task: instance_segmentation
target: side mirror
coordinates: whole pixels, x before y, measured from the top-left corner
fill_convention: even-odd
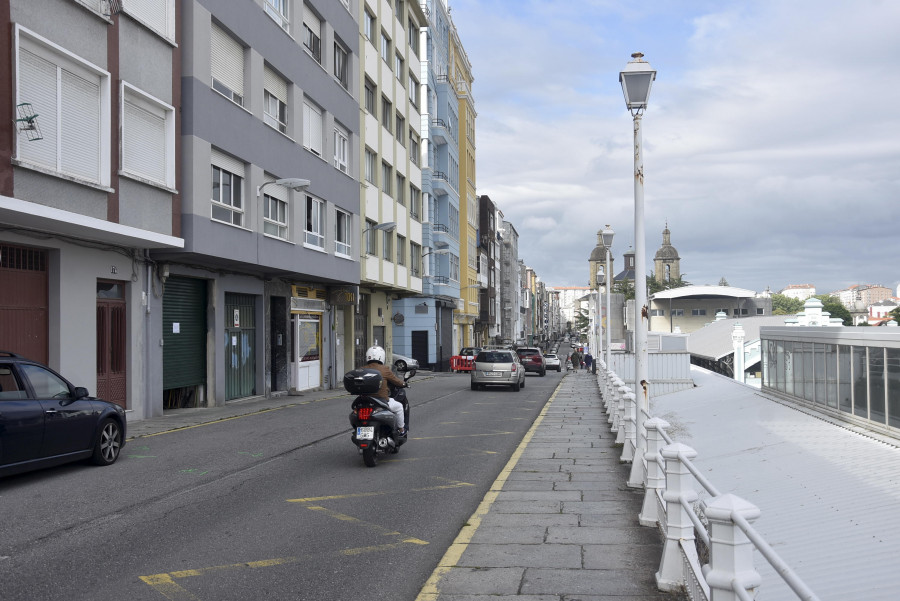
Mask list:
[[[407,381],[416,375],[416,370],[417,369],[413,368],[407,371],[404,375],[404,381]]]
[[[74,391],[74,400],[79,400],[90,396],[87,388],[83,387],[76,387]]]

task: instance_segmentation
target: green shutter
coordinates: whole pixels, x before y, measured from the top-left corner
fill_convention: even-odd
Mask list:
[[[207,326],[206,320],[207,300],[207,280],[172,276],[166,281],[163,302],[163,389],[170,389],[201,385],[206,383],[206,354]]]

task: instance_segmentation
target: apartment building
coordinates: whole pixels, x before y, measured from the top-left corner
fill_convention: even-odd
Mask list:
[[[180,213],[175,217],[183,224],[184,249],[152,251],[159,282],[155,284],[164,314],[153,326],[153,341],[161,350],[161,361],[149,366],[162,375],[158,395],[166,408],[188,405],[217,405],[237,399],[335,386],[348,365],[352,365],[353,329],[360,270],[360,187],[359,24],[347,0],[257,0],[250,2],[182,0],[181,5],[182,104]]]
[[[175,0],[154,3],[114,3],[98,0],[11,0],[0,5],[2,60],[7,69],[0,81],[0,112],[7,116],[2,122],[0,174],[0,347],[46,363],[92,393],[124,406],[136,419],[157,411],[152,397],[157,386],[154,369],[160,358],[161,289],[151,251],[183,248],[178,156],[181,151],[178,139],[182,40],[177,36]]]
[[[444,0],[428,0],[421,3],[427,24],[420,32],[421,69],[419,82],[425,87],[421,91],[421,159],[423,210],[422,223],[422,292],[420,296],[402,298],[393,302],[393,310],[400,315],[393,321],[394,350],[417,359],[419,364],[441,371],[449,369],[455,339],[453,317],[460,298],[460,238],[459,97],[456,86],[451,80],[449,54],[452,25]]]
[[[500,278],[499,282],[500,302],[500,337],[503,342],[514,343],[519,336],[521,329],[522,314],[520,310],[520,287],[521,289],[518,249],[519,234],[512,223],[504,220],[501,225]]]

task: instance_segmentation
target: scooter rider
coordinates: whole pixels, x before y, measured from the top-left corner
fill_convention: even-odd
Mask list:
[[[365,358],[367,362],[362,368],[378,370],[382,375],[382,383],[378,392],[372,395],[384,400],[388,403],[390,410],[394,413],[397,431],[400,436],[406,435],[405,424],[404,409],[402,404],[389,396],[389,392],[388,381],[399,387],[405,387],[406,383],[395,375],[390,368],[384,364],[385,358],[385,350],[381,347],[376,345],[369,348],[366,352]]]

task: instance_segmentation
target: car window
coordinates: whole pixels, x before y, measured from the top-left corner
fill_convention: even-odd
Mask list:
[[[26,398],[26,393],[23,386],[19,382],[10,364],[0,364],[0,400],[11,399],[17,399]]]
[[[476,362],[505,363],[511,363],[513,359],[510,353],[499,352],[495,351],[482,351],[476,358]]]
[[[37,398],[42,399],[61,399],[70,398],[70,391],[66,382],[48,370],[37,365],[29,364],[19,364],[25,376],[31,384]]]
[[[549,354],[545,355],[545,359],[546,358],[554,359],[557,358],[557,355],[555,354]]]

